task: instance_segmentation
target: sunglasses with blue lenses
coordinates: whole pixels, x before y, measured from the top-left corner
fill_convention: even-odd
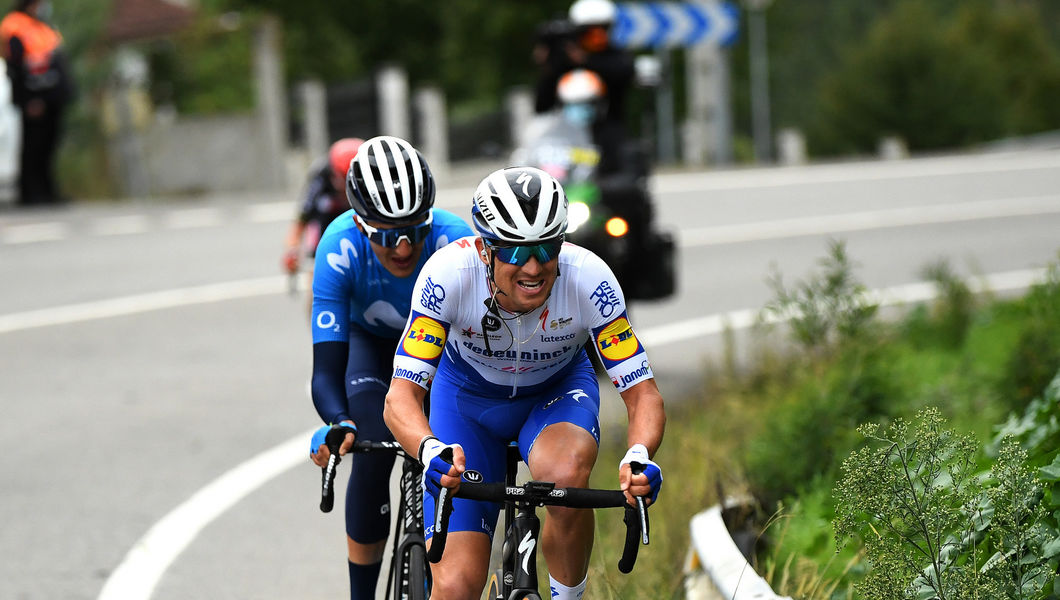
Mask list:
[[[487,247],[491,249],[499,261],[522,267],[532,257],[536,258],[541,265],[548,262],[559,256],[563,243],[563,237],[536,244],[515,245],[511,244],[499,244],[495,242],[486,242]]]
[[[370,241],[388,248],[395,248],[403,241],[407,241],[410,245],[414,245],[426,239],[430,233],[433,219],[433,212],[429,212],[426,221],[415,225],[388,229],[377,228],[367,224],[359,215],[355,215],[356,220],[363,229]]]

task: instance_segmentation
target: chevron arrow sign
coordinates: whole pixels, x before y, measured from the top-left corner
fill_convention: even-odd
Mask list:
[[[704,2],[642,2],[617,4],[616,19],[612,33],[612,39],[618,45],[630,48],[684,47],[699,44],[714,44],[726,47],[735,41],[739,27],[739,9],[731,3],[719,1]]]

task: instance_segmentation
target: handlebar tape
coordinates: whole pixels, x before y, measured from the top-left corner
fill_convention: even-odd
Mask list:
[[[436,506],[434,525],[434,532],[430,547],[427,553],[427,560],[433,564],[439,562],[443,554],[447,538],[449,519],[452,512],[452,494],[449,488],[442,487],[439,491]],[[437,455],[448,463],[453,465],[453,453],[452,448],[445,448]]]

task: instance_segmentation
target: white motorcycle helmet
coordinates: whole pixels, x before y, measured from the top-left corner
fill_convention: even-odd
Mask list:
[[[615,4],[610,0],[577,0],[569,9],[569,19],[575,26],[580,27],[599,25],[608,26],[614,23],[617,11]]]

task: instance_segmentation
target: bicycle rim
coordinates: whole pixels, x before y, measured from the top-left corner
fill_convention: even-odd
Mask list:
[[[505,600],[502,595],[503,593],[503,589],[501,584],[502,572],[500,569],[491,574],[489,581],[488,590],[486,600]]]

